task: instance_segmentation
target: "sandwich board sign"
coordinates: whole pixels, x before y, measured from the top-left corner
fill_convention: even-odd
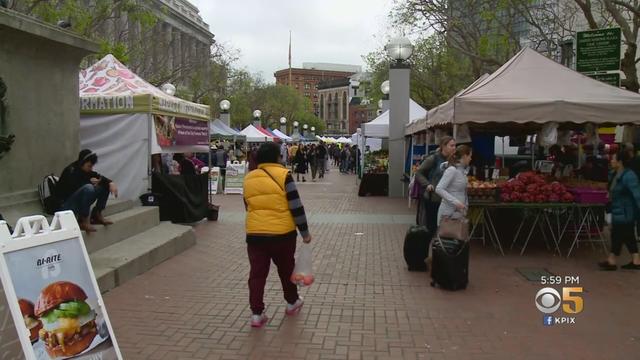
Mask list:
[[[209,173],[209,194],[213,195],[217,194],[218,190],[220,175],[220,168],[218,167],[213,167],[213,168]]]
[[[88,255],[81,233],[72,211],[56,212],[50,226],[45,217],[39,215],[19,219],[13,236],[9,232],[6,222],[0,220],[0,277],[10,313],[17,331],[24,358],[31,360],[65,359],[70,358],[86,360],[92,359],[115,360],[122,359]]]
[[[240,162],[236,161],[232,162],[228,161],[226,169],[224,193],[227,194],[243,194],[243,187],[244,179],[247,169],[245,161]]]

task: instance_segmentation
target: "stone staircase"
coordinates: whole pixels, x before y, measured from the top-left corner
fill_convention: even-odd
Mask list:
[[[106,227],[102,226],[96,226],[97,232],[90,234],[83,233],[83,237],[101,292],[106,292],[143,273],[162,262],[184,251],[196,243],[195,234],[191,227],[159,221],[159,209],[155,207],[141,207],[136,202],[128,200],[122,201],[110,200],[104,213],[114,224]],[[7,220],[12,227],[20,217],[30,215],[42,213],[37,193],[27,192],[0,197],[0,211]],[[52,216],[48,216],[49,222]]]

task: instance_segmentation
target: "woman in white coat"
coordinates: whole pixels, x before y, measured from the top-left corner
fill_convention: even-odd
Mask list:
[[[472,150],[470,146],[466,145],[458,145],[454,154],[447,163],[445,163],[441,166],[448,166],[438,184],[435,191],[442,199],[438,214],[438,226],[445,215],[454,219],[464,216],[468,207],[468,203],[467,190],[468,182],[467,178],[468,168],[472,158]]]

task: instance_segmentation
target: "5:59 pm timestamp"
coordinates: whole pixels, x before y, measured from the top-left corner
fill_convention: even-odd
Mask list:
[[[541,285],[580,285],[580,280],[579,276],[560,276],[556,275],[554,276],[541,276],[540,281]]]

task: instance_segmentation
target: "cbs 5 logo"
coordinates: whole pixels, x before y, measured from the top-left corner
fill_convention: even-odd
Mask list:
[[[550,314],[555,312],[560,308],[561,304],[563,312],[569,314],[577,314],[583,311],[584,303],[581,295],[583,291],[583,287],[562,287],[562,298],[556,289],[548,287],[544,287],[538,291],[535,298],[535,305],[540,311],[546,314]]]

